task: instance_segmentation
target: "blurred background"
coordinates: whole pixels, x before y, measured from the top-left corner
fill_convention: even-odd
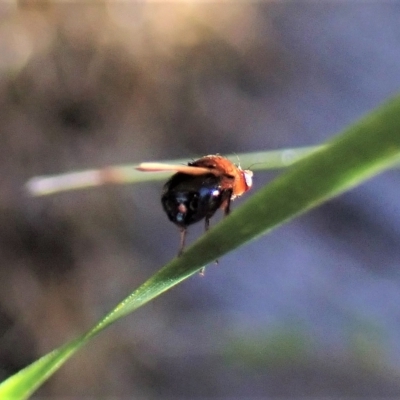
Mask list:
[[[395,2],[342,2],[174,3],[11,1],[0,3],[0,154],[0,376],[2,380],[88,328],[176,254],[180,234],[166,218],[160,204],[161,182],[77,191],[30,199],[22,187],[30,177],[117,164],[184,157],[190,159],[213,153],[226,154],[320,144],[395,93],[400,89],[400,5]],[[400,173],[394,169],[221,259],[219,266],[209,266],[204,277],[195,276],[108,329],[75,356],[37,392],[34,398],[236,399],[279,398],[400,397],[400,236]],[[254,192],[277,174],[266,171],[256,174]],[[190,229],[189,242],[202,233],[203,224]]]

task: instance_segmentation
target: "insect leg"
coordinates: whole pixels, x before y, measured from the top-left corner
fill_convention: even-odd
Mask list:
[[[210,225],[210,217],[206,217],[205,220],[205,231],[206,233],[209,229]],[[203,267],[200,271],[200,275],[204,276],[205,268]],[[216,266],[217,264],[218,266],[219,261],[217,258],[215,261]]]
[[[182,255],[185,245],[185,244],[187,229],[186,227],[182,227],[180,233],[180,246],[178,254],[178,257]]]
[[[210,223],[210,219],[209,217],[205,217],[205,231],[206,233],[209,229]]]
[[[231,197],[229,197],[226,201],[224,208],[224,215],[225,217],[229,215],[230,213]]]

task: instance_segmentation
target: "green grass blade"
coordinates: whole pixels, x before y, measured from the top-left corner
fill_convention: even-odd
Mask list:
[[[186,250],[180,258],[171,261],[121,303],[88,333],[48,354],[0,384],[0,399],[25,399],[84,344],[112,323],[136,309],[193,274],[201,268],[227,253],[301,213],[340,193],[353,187],[368,178],[384,170],[400,160],[400,97],[397,97],[350,127],[342,134],[299,161],[277,179],[248,199],[245,203]]]

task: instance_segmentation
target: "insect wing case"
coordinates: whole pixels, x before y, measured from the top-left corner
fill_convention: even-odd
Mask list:
[[[246,192],[252,187],[252,172],[247,170],[243,170],[226,158],[219,155],[208,155],[188,164],[191,166],[195,166],[209,169],[215,174],[221,176],[221,184],[224,189],[232,189],[232,194],[231,198],[232,200]]]

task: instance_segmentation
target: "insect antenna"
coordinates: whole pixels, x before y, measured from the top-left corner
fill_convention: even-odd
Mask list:
[[[238,163],[237,167],[241,168],[240,159],[238,155],[236,155],[238,154],[234,152],[233,154],[236,156]]]

